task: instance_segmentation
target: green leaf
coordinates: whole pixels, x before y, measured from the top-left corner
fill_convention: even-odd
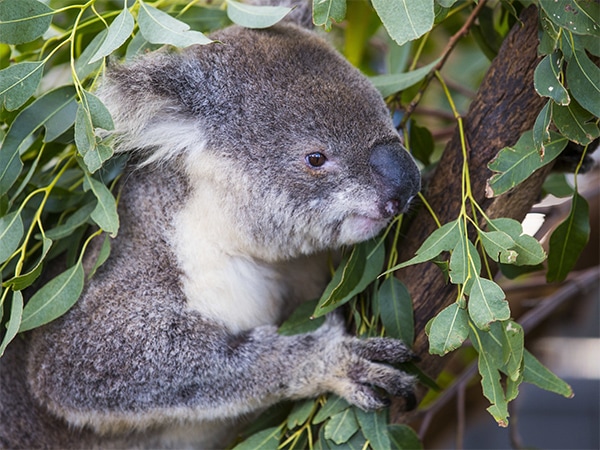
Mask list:
[[[416,84],[425,78],[429,72],[431,72],[438,63],[439,59],[424,66],[409,72],[394,74],[381,75],[370,77],[371,82],[377,89],[383,97],[387,97]]]
[[[505,369],[507,374],[512,381],[516,381],[522,377],[523,358],[524,350],[524,332],[522,326],[513,321],[510,320],[499,324],[503,334],[503,346],[505,362]],[[495,331],[496,327],[492,327],[492,331]]]
[[[566,177],[564,173],[551,173],[544,182],[543,187],[543,191],[548,194],[550,194],[558,198],[572,197],[574,191],[573,187],[567,182]]]
[[[552,110],[552,115],[555,125],[562,134],[570,140],[580,144],[584,146],[590,143],[595,139],[600,136],[600,130],[594,121],[595,119],[593,115],[579,105],[576,101],[572,101],[568,106],[553,105]]]
[[[295,404],[287,419],[287,428],[292,429],[305,423],[308,419],[311,413],[315,407],[315,399],[309,399]]]
[[[291,10],[291,8],[280,6],[262,6],[241,3],[233,0],[227,0],[227,15],[231,21],[243,27],[259,29],[270,27],[284,18]]]
[[[370,447],[374,450],[389,450],[391,445],[390,440],[387,434],[387,429],[388,419],[386,410],[382,410],[375,412],[368,412],[358,409],[355,409],[356,417],[360,426],[361,431],[364,437],[369,441]]]
[[[479,236],[486,253],[495,261],[506,261],[509,263],[515,263],[517,259],[518,254],[514,249],[516,243],[507,233],[500,231],[493,231],[487,232],[479,231]]]
[[[326,288],[313,314],[313,317],[320,317],[332,311],[338,307],[344,304],[361,292],[380,275],[385,257],[385,249],[381,242],[371,240],[356,245],[364,247],[364,251],[359,249],[357,253],[353,253],[357,259],[362,255],[366,255],[366,261],[362,264],[364,268],[362,275],[358,281],[352,277],[348,277],[348,284],[355,286],[351,289],[346,289],[350,286],[344,287],[340,286],[343,275],[349,275],[347,266],[348,260],[344,259],[336,271],[331,281]],[[323,303],[332,297],[333,301],[327,306],[323,306]],[[335,288],[339,288],[335,298],[333,298],[332,293]]]
[[[583,250],[587,244],[590,234],[589,209],[587,201],[577,193],[575,193],[572,200],[571,209],[568,217],[555,229],[550,238],[549,243],[549,250],[547,280],[550,282],[564,280],[574,266]]]
[[[7,329],[3,339],[0,345],[0,356],[1,358],[8,345],[14,338],[18,332],[23,311],[23,297],[21,291],[13,291],[12,294],[11,313],[6,326]]]
[[[551,123],[552,115],[551,100],[549,100],[539,113],[534,124],[533,131],[533,140],[535,149],[541,154],[545,154],[545,145],[551,140],[549,129]]]
[[[156,44],[167,44],[179,47],[185,47],[196,44],[203,45],[213,42],[203,34],[199,32],[190,30],[189,26],[183,22],[172,17],[168,14],[153,7],[140,0],[139,2],[140,6],[138,17],[138,24],[142,35],[148,42]]]
[[[401,268],[431,260],[435,258],[444,251],[449,251],[455,248],[462,238],[458,219],[442,226],[433,232],[423,243],[417,251],[415,257],[403,263],[398,264],[387,272],[394,271]]]
[[[119,226],[119,219],[116,206],[116,201],[109,189],[101,182],[93,178],[85,172],[84,190],[91,190],[97,199],[98,203],[92,212],[91,217],[97,225],[113,237],[117,234]]]
[[[414,325],[412,300],[408,291],[402,282],[395,277],[391,276],[384,280],[379,288],[377,297],[380,317],[388,336],[401,340],[409,345],[414,341]]]
[[[600,16],[600,11],[593,1],[589,1],[585,3],[587,5],[585,9],[580,6],[584,3],[580,0],[562,0],[560,1],[540,1],[539,6],[544,10],[551,21],[563,28],[577,34],[587,34],[596,36],[600,36],[600,28],[597,23],[596,19]]]
[[[23,44],[34,40],[42,36],[51,25],[53,11],[48,6],[36,0],[2,0],[0,3],[0,42],[8,44]]]
[[[496,361],[491,358],[491,355],[483,345],[477,345],[476,348],[479,348],[478,357],[478,368],[482,378],[481,383],[484,396],[490,401],[491,405],[487,410],[495,419],[500,426],[508,426],[508,415],[507,404],[504,392],[500,383],[500,373],[497,368]],[[471,330],[472,335],[471,340],[474,342],[481,342],[480,338],[480,334],[486,334],[472,327]]]
[[[457,245],[452,251],[449,266],[450,271],[449,272],[451,282],[455,284],[462,284],[473,277],[479,276],[481,269],[481,259],[475,247],[472,242],[468,240],[468,238],[465,233]],[[463,227],[461,226],[461,233],[463,233]]]
[[[89,63],[91,59],[101,46],[108,32],[107,28],[98,33],[87,46],[77,59],[75,62],[75,70],[78,77],[81,81],[85,80],[90,75],[97,72],[104,62],[102,60],[98,60],[93,63]]]
[[[562,62],[562,56],[558,51],[543,58],[536,68],[534,74],[534,86],[539,95],[550,98],[560,105],[569,105],[570,99],[567,91],[560,81]]]
[[[8,287],[16,291],[22,290],[29,286],[38,278],[42,271],[44,261],[48,252],[52,245],[52,240],[47,238],[43,238],[42,245],[42,252],[36,264],[26,273],[15,277],[4,282],[2,286]]]
[[[21,332],[35,328],[45,324],[61,316],[71,308],[80,296],[84,285],[84,271],[81,261],[77,264],[50,281],[34,294],[25,307],[23,311],[23,318],[19,330]]]
[[[339,413],[345,410],[350,407],[349,403],[344,399],[340,397],[334,395],[330,395],[327,399],[325,404],[321,408],[314,417],[312,421],[313,424],[318,424]]]
[[[321,307],[325,307],[338,302],[354,289],[359,282],[364,272],[366,261],[366,248],[362,245],[355,245],[347,261],[343,266],[340,280],[331,292],[328,298],[319,305]]]
[[[477,327],[482,330],[488,330],[491,322],[502,320],[507,320],[510,316],[510,310],[508,302],[505,299],[505,295],[502,289],[494,281],[479,277],[475,277],[470,280],[471,285],[469,291],[468,309],[469,315]]]
[[[413,123],[410,127],[409,132],[411,154],[418,160],[422,162],[425,166],[429,166],[431,163],[431,156],[435,149],[435,143],[432,134],[427,128],[419,126]]]
[[[323,26],[325,30],[330,31],[334,21],[338,23],[344,20],[346,13],[346,0],[313,0],[313,21],[316,26]]]
[[[430,321],[426,330],[428,335],[430,347],[428,351],[432,354],[437,354],[441,356],[460,347],[469,334],[468,317],[466,310],[460,308],[458,303],[455,302],[444,309]]]
[[[325,317],[312,318],[312,314],[316,307],[318,300],[302,302],[286,320],[281,325],[278,330],[278,334],[289,336],[314,331],[320,327],[325,321]]]
[[[433,0],[402,0],[398,1],[382,0],[373,0],[373,5],[383,24],[391,38],[399,45],[418,38],[432,29],[435,17]]]
[[[281,427],[272,427],[261,431],[253,435],[233,448],[233,450],[254,450],[258,449],[265,450],[277,450],[279,445],[279,441],[281,433]]]
[[[551,133],[551,141],[546,145],[544,154],[540,155],[534,144],[532,131],[528,131],[523,134],[514,147],[507,147],[501,150],[498,154],[488,165],[491,170],[498,173],[494,174],[488,181],[488,185],[486,189],[486,196],[491,197],[497,196],[508,191],[516,186],[529,177],[533,172],[547,164],[556,158],[562,151],[566,147],[568,140],[556,133]]]
[[[35,92],[42,78],[44,62],[23,62],[10,66],[5,69],[0,71],[0,107],[3,103],[8,111],[12,111],[21,107]]]
[[[543,365],[528,351],[524,349],[523,381],[537,386],[545,390],[553,392],[568,398],[573,397],[573,393],[572,388]]]
[[[127,3],[125,1],[125,7],[110,25],[106,37],[99,48],[91,57],[89,63],[94,63],[109,55],[125,43],[132,33],[134,28],[134,18],[126,7]]]
[[[325,425],[325,437],[337,444],[342,444],[346,442],[358,431],[359,427],[353,408],[349,408],[332,416],[329,421]]]
[[[110,255],[111,251],[111,241],[108,236],[104,235],[104,240],[101,247],[94,265],[90,271],[88,275],[88,280],[92,278],[99,267],[101,267],[107,260]]]
[[[77,105],[75,101],[75,88],[71,86],[64,86],[48,92],[28,106],[18,114],[8,131],[0,148],[0,196],[6,194],[19,175],[22,168],[22,163],[19,158],[19,154],[28,142],[28,137],[42,126],[46,128],[45,142],[52,141],[65,132],[74,123]]]
[[[96,202],[91,202],[84,205],[68,217],[63,224],[59,225],[45,233],[47,237],[54,240],[61,239],[68,236],[73,233],[75,229],[84,224],[89,218],[96,205]]]
[[[575,99],[587,110],[597,117],[600,117],[600,70],[589,58],[585,52],[579,49],[575,49],[567,64],[566,77],[570,92]]]
[[[19,211],[15,211],[5,216],[0,218],[0,263],[1,263],[7,260],[19,246],[24,232],[23,224],[20,213]]]
[[[402,449],[421,450],[423,447],[416,432],[408,425],[392,424],[388,424],[388,433],[393,449]]]

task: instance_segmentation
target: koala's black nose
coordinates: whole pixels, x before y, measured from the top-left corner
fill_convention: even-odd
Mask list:
[[[385,217],[390,217],[405,211],[406,208],[411,199],[417,194],[420,189],[420,174],[417,166],[409,153],[404,148],[401,144],[397,143],[379,144],[373,150],[370,159],[370,163],[375,180],[375,182],[381,190],[381,202],[380,206],[381,212]]]

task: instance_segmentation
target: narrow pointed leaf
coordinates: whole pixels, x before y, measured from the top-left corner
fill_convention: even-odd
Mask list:
[[[52,246],[52,240],[43,237],[42,244],[42,252],[36,264],[26,273],[22,274],[4,282],[2,286],[8,287],[16,291],[22,290],[29,286],[38,278],[42,271],[43,266],[43,262],[48,252]]]
[[[0,218],[0,263],[2,263],[8,259],[19,246],[19,245],[24,233],[23,223],[19,211],[15,211],[5,216]]]
[[[549,129],[552,117],[552,109],[551,107],[552,101],[548,101],[537,116],[533,129],[533,140],[535,149],[543,156],[545,152],[545,146],[550,140],[550,134]]]
[[[393,449],[402,449],[421,450],[423,447],[421,442],[417,434],[410,426],[397,424],[388,424],[388,433]]]
[[[117,211],[115,198],[107,187],[101,182],[86,174],[85,175],[84,189],[91,190],[98,201],[97,205],[91,214],[91,217],[97,225],[112,236],[116,236],[119,226],[119,220]]]
[[[379,288],[377,296],[380,316],[388,336],[401,340],[410,346],[414,339],[414,328],[413,307],[411,297],[403,283],[395,277],[392,276],[384,280]]]
[[[574,266],[583,250],[587,244],[590,235],[589,208],[587,201],[576,192],[572,200],[571,210],[568,217],[555,230],[552,234],[549,241],[548,271],[547,276],[548,281],[563,281]]]
[[[345,410],[350,407],[349,403],[344,399],[334,395],[332,395],[327,398],[327,400],[325,404],[314,417],[312,421],[313,424],[318,424],[335,415]]]
[[[583,107],[597,117],[600,117],[600,69],[592,62],[584,51],[576,49],[573,54],[568,63],[566,72],[566,76],[569,88],[573,96],[579,103]]]
[[[109,55],[125,43],[132,33],[134,28],[134,21],[133,17],[126,6],[109,26],[107,34],[99,49],[92,55],[89,62],[92,63],[96,62]]]
[[[12,291],[11,313],[6,326],[6,332],[0,344],[0,356],[1,358],[8,345],[14,338],[18,332],[21,321],[23,310],[23,297],[21,291]]]
[[[529,351],[525,350],[524,355],[523,381],[537,386],[545,390],[553,392],[568,398],[573,397],[573,392],[571,387],[565,382],[558,377],[537,360]]]
[[[256,433],[244,441],[234,447],[233,450],[253,450],[257,449],[266,450],[277,450],[279,445],[281,430],[279,427],[271,427]]]
[[[370,78],[372,84],[376,87],[383,97],[389,96],[403,90],[416,84],[425,78],[433,69],[440,60],[436,60],[431,63],[409,72],[394,74],[390,74],[374,76]]]
[[[84,281],[84,273],[82,264],[79,261],[77,264],[53,279],[36,292],[28,302],[23,311],[23,316],[19,331],[20,332],[26,331],[40,326],[49,322],[59,317],[68,311],[78,299],[83,289]]]

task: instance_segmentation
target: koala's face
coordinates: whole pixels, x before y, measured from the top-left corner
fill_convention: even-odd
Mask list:
[[[270,258],[290,257],[362,241],[377,235],[396,214],[403,212],[420,187],[419,172],[411,157],[403,148],[382,98],[364,77],[325,43],[312,33],[291,25],[281,25],[268,30],[257,31],[231,27],[213,37],[223,43],[188,49],[179,54],[168,55],[142,67],[154,93],[162,99],[169,99],[163,111],[186,123],[192,123],[202,133],[202,150],[187,149],[187,164],[194,166],[194,176],[211,178],[225,194],[220,198],[241,233],[252,242],[250,248],[264,249],[263,256]]]

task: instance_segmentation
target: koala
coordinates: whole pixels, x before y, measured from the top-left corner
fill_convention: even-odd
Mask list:
[[[131,155],[120,185],[120,232],[112,243],[112,255],[85,286],[79,302],[62,317],[15,340],[0,363],[0,447],[9,448],[222,448],[233,440],[239,422],[277,402],[334,393],[366,411],[389,405],[389,396],[401,396],[414,403],[413,378],[391,365],[411,360],[413,353],[403,342],[387,338],[360,339],[347,333],[342,320],[333,316],[314,332],[290,336],[279,335],[276,328],[301,302],[318,297],[328,281],[330,252],[376,236],[396,214],[402,213],[421,187],[418,168],[400,141],[385,104],[370,82],[317,34],[288,21],[261,31],[232,26],[214,34],[215,44],[149,53],[130,64],[110,67],[98,93],[114,117],[116,149]]]

